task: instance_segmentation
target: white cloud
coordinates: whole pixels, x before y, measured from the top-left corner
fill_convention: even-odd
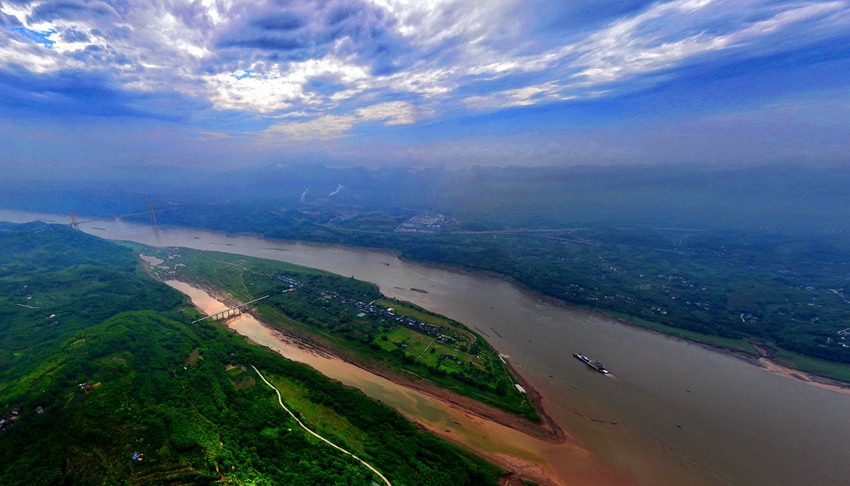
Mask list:
[[[592,97],[609,92],[600,88],[609,83],[639,75],[663,70],[699,56],[730,49],[742,50],[797,23],[834,14],[833,23],[840,23],[840,15],[847,13],[847,1],[816,2],[780,6],[762,5],[759,1],[742,2],[711,0],[675,0],[670,2],[655,4],[643,12],[614,22],[579,41],[536,54],[511,57],[508,53],[503,53],[497,62],[467,67],[466,74],[491,79],[505,77],[511,74],[548,71],[555,80],[546,83],[466,98],[462,100],[466,106],[478,109],[496,109],[571,99],[582,96]],[[750,22],[727,19],[732,14],[745,16],[760,11],[768,16],[765,20]],[[726,31],[711,34],[708,24],[724,20]]]
[[[413,38],[418,44],[433,45],[458,36],[465,37],[470,40],[485,30],[495,27],[489,20],[496,20],[505,7],[517,4],[519,0],[480,2],[466,2],[458,0],[371,0],[371,3],[384,9],[397,20],[399,33],[409,38]]]
[[[294,140],[329,140],[348,136],[348,132],[360,123],[383,121],[385,126],[410,124],[415,122],[415,113],[413,108],[410,104],[403,102],[388,102],[361,108],[350,114],[340,115],[324,115],[308,121],[300,122],[280,122],[267,129],[264,133],[265,136],[274,138],[281,137]]]
[[[280,66],[273,66],[270,71],[257,73],[253,68],[235,74],[223,73],[204,77],[214,107],[219,109],[242,110],[265,114],[270,114],[293,107],[297,103],[305,105],[317,105],[327,100],[317,94],[306,91],[305,86],[310,80],[322,76],[332,76],[345,85],[356,86],[359,81],[367,79],[369,75],[364,67],[346,63],[339,59],[330,56],[322,59],[289,64],[284,72]],[[361,89],[350,89],[346,97],[354,96]],[[336,97],[335,101],[341,101],[345,98]]]
[[[409,103],[398,101],[378,104],[359,109],[354,112],[356,117],[364,121],[372,121],[387,120],[384,124],[388,126],[395,125],[411,124],[415,122],[415,115],[413,107]]]
[[[776,39],[804,41],[818,31],[847,30],[848,5],[847,1],[805,1],[780,4],[769,0],[676,0],[658,3],[585,34],[561,38],[530,34],[528,19],[517,13],[528,7],[520,0],[465,2],[458,0],[367,0],[393,21],[370,16],[361,39],[355,30],[326,44],[327,48],[285,60],[276,59],[277,51],[246,47],[222,47],[222,41],[254,23],[262,5],[248,0],[141,0],[118,9],[106,8],[109,15],[30,21],[38,5],[1,4],[0,11],[19,20],[26,28],[50,34],[52,49],[24,40],[16,33],[0,28],[0,67],[21,66],[35,73],[90,69],[111,73],[124,89],[149,92],[177,92],[209,103],[214,109],[246,112],[271,121],[298,115],[308,121],[275,125],[273,129],[296,138],[332,138],[346,135],[356,124],[383,120],[385,125],[410,124],[427,112],[434,117],[445,111],[469,109],[488,110],[545,103],[616,92],[611,84],[727,52],[770,51]],[[376,74],[377,55],[369,48],[375,25],[391,30],[382,42],[408,43],[398,53],[386,54],[398,69],[390,74]],[[323,33],[310,32],[313,37],[297,38],[299,46],[319,42]],[[298,15],[317,7],[309,2],[298,5]],[[805,27],[807,36],[800,40],[789,34]],[[381,103],[402,97],[408,101]],[[85,35],[65,37],[69,31]]]
[[[517,89],[501,91],[484,96],[476,96],[465,98],[462,102],[472,109],[484,110],[533,105],[543,102],[561,101],[575,98],[575,96],[563,95],[564,87],[558,85],[553,83],[547,83],[541,85],[524,87]]]
[[[719,2],[711,0],[678,0],[668,3],[656,4],[647,11],[633,17],[619,21],[592,35],[573,48],[582,55],[568,63],[570,67],[581,69],[572,77],[581,77],[588,84],[596,84],[614,81],[633,75],[661,70],[698,55],[735,47],[745,47],[747,42],[772,33],[791,24],[846,7],[844,2],[811,3],[801,7],[796,6],[777,13],[766,20],[744,25],[737,30],[713,35],[704,30],[692,35],[683,35],[679,32],[688,32],[694,28],[707,28],[700,23],[723,16],[723,11],[731,7],[730,2]],[[713,4],[717,9],[702,16],[697,15]]]

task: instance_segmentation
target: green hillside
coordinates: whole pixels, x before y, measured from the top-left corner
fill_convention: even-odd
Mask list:
[[[395,485],[444,484],[495,484],[501,471],[484,461],[416,427],[394,411],[357,391],[330,381],[313,370],[246,342],[217,324],[189,325],[197,313],[177,292],[139,272],[133,251],[63,227],[42,225],[0,227],[0,285],[4,285],[0,341],[4,358],[0,381],[0,413],[10,412],[0,433],[0,485],[111,484],[210,484],[301,485],[328,484],[363,485],[378,484],[382,481],[360,463],[305,433],[277,402],[277,397],[252,370],[254,365],[282,392],[289,407],[313,430],[373,465]]]

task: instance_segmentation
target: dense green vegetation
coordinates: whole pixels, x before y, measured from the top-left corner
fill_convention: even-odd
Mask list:
[[[764,347],[787,351],[779,356],[789,364],[833,378],[846,379],[850,370],[850,340],[842,332],[850,327],[850,259],[850,244],[845,233],[802,234],[772,226],[746,230],[683,226],[645,227],[579,226],[539,231],[507,230],[494,223],[477,225],[475,231],[452,228],[436,234],[364,233],[334,227],[329,218],[338,208],[331,208],[312,219],[325,222],[319,226],[303,214],[291,226],[258,214],[257,219],[242,218],[224,228],[260,233],[267,236],[397,249],[409,259],[460,266],[501,276],[530,289],[572,305],[610,314],[639,325],[706,343],[757,354],[750,340]]]
[[[780,356],[809,370],[839,378],[849,371],[837,363],[850,363],[850,343],[838,333],[850,327],[848,288],[849,228],[844,228],[848,203],[843,186],[850,182],[845,170],[776,166],[745,168],[639,168],[621,169],[568,168],[564,169],[476,168],[455,172],[437,169],[415,172],[386,170],[376,172],[297,168],[286,172],[300,182],[272,184],[289,196],[273,197],[264,188],[275,180],[272,171],[239,200],[212,203],[190,202],[162,217],[168,223],[234,232],[247,232],[277,238],[396,249],[410,259],[461,266],[497,274],[533,290],[577,306],[608,313],[657,330],[754,354],[750,341],[784,351]],[[393,232],[397,224],[424,210],[441,211],[459,223],[436,234],[408,234]],[[332,199],[310,193],[302,204],[296,200],[306,186],[335,188],[337,180],[357,180]]]
[[[180,248],[176,249],[149,249],[146,253],[160,258],[164,262],[152,269],[162,278],[178,278],[213,287],[233,295],[244,302],[268,295],[260,304],[258,310],[272,323],[306,331],[325,338],[330,345],[342,350],[348,350],[367,360],[370,366],[378,366],[414,379],[427,380],[445,388],[535,420],[540,420],[532,404],[514,385],[516,381],[505,364],[478,333],[457,322],[403,302],[384,300],[382,294],[371,284],[320,271],[275,261]]]
[[[44,354],[75,332],[102,322],[120,312],[139,310],[169,311],[182,303],[181,296],[139,272],[139,263],[131,250],[67,228],[34,223],[17,227],[13,225],[0,225],[0,375],[3,379],[2,391],[9,383],[7,373],[14,367],[36,365],[44,361]]]
[[[463,170],[343,169],[303,166],[247,169],[199,182],[204,187],[222,187],[226,194],[204,195],[200,188],[181,199],[163,185],[165,193],[140,195],[131,191],[95,198],[53,191],[44,198],[31,198],[29,192],[2,195],[3,204],[61,212],[89,209],[92,215],[140,211],[148,200],[169,211],[159,215],[162,223],[278,238],[393,249],[410,259],[462,266],[495,274],[569,304],[603,312],[664,332],[753,354],[755,345],[776,349],[780,358],[810,371],[842,379],[850,375],[850,337],[838,333],[850,328],[848,217],[850,213],[850,174],[844,167],[772,165],[744,167],[671,167],[471,168]],[[396,225],[425,210],[441,212],[458,223],[435,234],[395,233]],[[332,197],[328,196],[340,183],[346,188]],[[181,195],[193,189],[180,187]]]
[[[618,315],[639,325],[648,322],[714,337],[717,344],[729,344],[729,340],[739,340],[736,345],[746,350],[745,338],[755,338],[787,350],[826,360],[850,363],[850,350],[839,332],[847,328],[850,302],[845,294],[850,266],[840,255],[849,249],[840,238],[807,244],[780,233],[750,235],[738,232],[636,229],[589,229],[535,234],[503,234],[494,242],[491,235],[458,235],[436,238],[436,243],[412,248],[408,254],[415,259],[463,265],[508,276],[524,286],[575,305]]]
[[[368,469],[303,432],[277,403],[276,394],[259,380],[250,365],[256,366],[283,391],[288,404],[313,429],[380,469],[395,485],[442,484],[495,484],[499,472],[495,467],[419,429],[390,408],[326,378],[307,367],[246,343],[244,339],[213,323],[188,324],[199,315],[192,307],[183,308],[181,294],[141,273],[132,250],[63,227],[36,224],[0,228],[0,283],[10,290],[2,304],[2,350],[8,355],[0,376],[0,413],[20,409],[14,420],[5,422],[0,435],[0,485],[108,484],[322,484],[371,485],[376,479]],[[56,314],[57,324],[51,327],[44,315]],[[66,273],[79,278],[61,280]],[[65,284],[48,287],[53,280]],[[50,258],[50,266],[38,264]]]

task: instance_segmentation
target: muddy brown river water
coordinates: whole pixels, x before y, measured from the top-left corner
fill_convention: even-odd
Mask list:
[[[484,454],[495,461],[508,460],[511,465],[523,467],[529,478],[536,473],[559,484],[570,484],[580,475],[584,483],[612,483],[611,472],[601,462],[588,461],[588,452],[574,441],[560,444],[553,444],[533,438],[513,429],[465,412],[443,401],[402,386],[338,358],[305,345],[266,326],[249,314],[242,314],[227,321],[228,327],[256,343],[274,350],[289,359],[307,364],[328,377],[359,389],[369,396],[379,400],[442,436]],[[183,282],[171,280],[165,283],[189,296],[194,304],[208,315],[225,310],[228,306],[212,297],[206,292]],[[614,476],[615,481],[629,478]]]
[[[558,480],[566,484],[603,484],[634,483],[646,485],[709,484],[761,485],[850,485],[850,395],[814,386],[710,349],[621,324],[613,319],[579,310],[551,305],[505,281],[477,274],[403,261],[386,252],[342,247],[284,242],[181,228],[165,228],[119,221],[98,221],[98,229],[82,227],[95,236],[159,246],[186,247],[274,259],[320,269],[376,283],[386,295],[406,300],[484,331],[497,351],[511,355],[512,364],[548,399],[547,410],[580,444],[593,467],[573,468],[582,459],[568,454],[561,457],[526,449],[549,463],[563,461]],[[25,222],[37,219],[67,224],[67,217],[0,210],[0,221]],[[604,362],[613,375],[604,377],[571,357],[577,350]],[[422,411],[423,423],[432,412]]]

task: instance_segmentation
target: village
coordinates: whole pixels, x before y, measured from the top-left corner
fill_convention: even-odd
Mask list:
[[[353,308],[357,313],[354,318],[363,321],[370,320],[372,328],[363,335],[372,341],[367,345],[374,350],[383,350],[399,357],[405,365],[421,364],[431,370],[431,376],[452,376],[454,380],[479,391],[491,391],[502,398],[506,395],[508,387],[514,386],[519,395],[526,394],[525,389],[510,380],[502,380],[500,371],[507,363],[509,356],[485,353],[475,334],[435,316],[435,320],[429,320],[429,316],[417,309],[401,302],[394,303],[388,300],[365,302],[319,286],[315,286],[284,274],[273,274],[267,276],[286,285],[277,291],[285,295],[295,292],[309,298],[293,297],[292,303],[327,306],[320,301],[330,302]],[[349,318],[333,305],[329,314],[348,324]],[[302,319],[304,315],[297,310],[294,315]],[[343,332],[348,332],[352,326],[346,325]],[[497,331],[491,327],[490,330],[498,335]],[[487,334],[476,327],[481,334]]]
[[[409,219],[398,226],[395,231],[401,233],[421,233],[430,234],[441,231],[447,227],[458,223],[456,221],[442,214],[426,212]]]
[[[4,429],[9,427],[14,422],[18,420],[21,416],[21,408],[15,408],[10,411],[5,412],[0,419],[0,431],[4,430]],[[39,406],[32,411],[36,414],[40,414],[44,412],[43,407]]]
[[[294,279],[281,275],[276,275],[274,279],[290,284],[290,289],[300,288],[306,291],[323,297],[328,298],[345,305],[350,305],[361,311],[356,317],[364,317],[368,314],[375,314],[382,318],[393,322],[407,328],[423,334],[437,338],[437,343],[444,344],[452,338],[443,334],[440,328],[408,316],[400,315],[396,315],[393,308],[389,308],[378,305],[373,302],[366,303],[353,299],[348,298],[337,293],[310,286]]]

